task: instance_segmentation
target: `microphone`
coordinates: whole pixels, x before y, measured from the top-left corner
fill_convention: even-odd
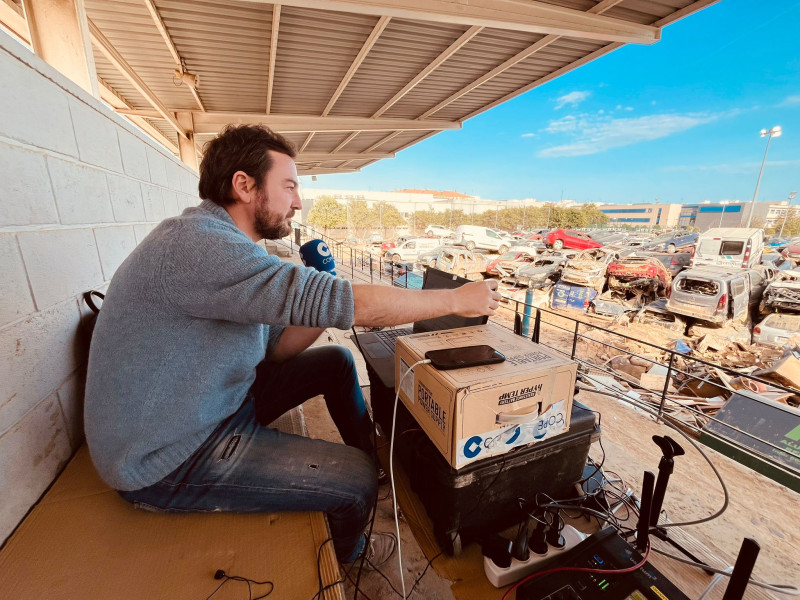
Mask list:
[[[323,272],[328,272],[335,276],[335,260],[327,244],[323,240],[316,239],[308,242],[302,245],[299,250],[300,256],[303,264],[308,267],[312,267]]]

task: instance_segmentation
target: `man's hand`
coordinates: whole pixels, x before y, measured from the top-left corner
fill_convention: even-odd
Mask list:
[[[498,307],[501,296],[497,290],[498,286],[497,280],[491,279],[491,280],[472,282],[464,285],[454,290],[453,293],[455,297],[454,312],[459,315],[466,317],[491,316]]]

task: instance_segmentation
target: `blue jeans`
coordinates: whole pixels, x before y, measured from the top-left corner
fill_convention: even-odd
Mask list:
[[[372,456],[371,423],[360,388],[352,355],[340,345],[310,348],[280,365],[263,361],[258,367],[256,379],[245,401],[238,411],[224,421],[196,452],[163,480],[140,490],[119,492],[122,497],[141,508],[159,511],[180,512],[228,511],[239,512],[321,511],[327,514],[337,558],[343,562],[353,561],[364,545],[363,533],[377,494],[377,475]],[[265,426],[285,412],[320,394],[324,395],[328,410],[346,445],[282,433]]]

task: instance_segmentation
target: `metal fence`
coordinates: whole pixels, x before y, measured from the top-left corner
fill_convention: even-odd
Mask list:
[[[591,379],[591,373],[608,375],[628,385],[635,394],[617,394],[620,399],[635,406],[651,408],[651,402],[657,403],[656,419],[678,425],[698,438],[702,434],[730,446],[740,453],[767,464],[770,468],[794,481],[800,482],[800,452],[787,449],[676,400],[674,393],[669,392],[672,382],[679,378],[686,387],[688,381],[697,380],[719,388],[721,395],[735,393],[726,386],[709,381],[709,373],[716,373],[790,393],[800,395],[800,391],[681,352],[676,349],[660,346],[563,313],[531,305],[521,300],[507,298],[503,310],[509,313],[510,319],[494,318],[494,322],[570,357],[579,363],[585,376]],[[337,264],[337,274],[349,277],[353,282],[372,283],[384,283],[408,287],[408,277],[397,276],[405,273],[405,266],[384,258],[378,253],[351,247],[302,225],[296,232],[292,244],[300,245],[312,239],[323,239],[329,246]],[[664,385],[659,389],[648,389],[637,379],[610,368],[608,362],[600,365],[586,350],[589,344],[596,344],[619,356],[634,357],[649,364],[666,366]],[[703,423],[713,422],[741,438],[749,439],[797,464],[797,470],[793,470],[766,453],[755,450],[729,437],[723,437],[705,428]],[[695,416],[695,424],[671,418],[671,412],[678,408]],[[645,346],[652,350],[652,355],[636,353],[621,346],[626,341]],[[562,337],[560,344],[547,343],[554,332]],[[569,344],[563,344],[563,335],[569,335]],[[606,339],[597,338],[596,333],[601,333]]]

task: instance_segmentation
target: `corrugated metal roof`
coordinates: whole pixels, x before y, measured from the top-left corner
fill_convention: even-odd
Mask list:
[[[413,0],[288,0],[280,5],[260,0],[85,0],[98,76],[104,84],[104,95],[119,111],[148,126],[177,152],[179,126],[174,113],[192,113],[197,149],[228,122],[261,122],[284,134],[301,150],[297,162],[301,174],[358,169],[441,131],[461,127],[461,122],[627,43],[654,43],[660,36],[660,27],[710,5],[717,0],[477,0],[466,3],[450,0],[428,0],[424,8]],[[196,88],[189,88],[190,75],[198,76]],[[190,74],[176,78],[175,69]]]

